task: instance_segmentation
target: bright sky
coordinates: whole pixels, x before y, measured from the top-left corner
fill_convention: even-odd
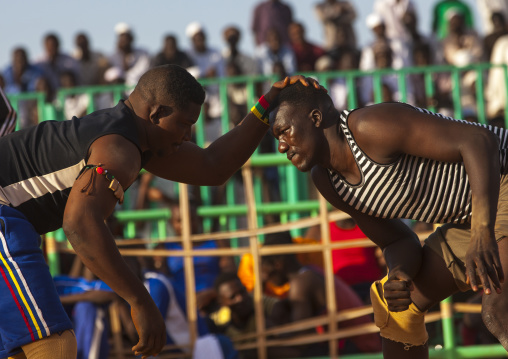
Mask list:
[[[167,33],[177,34],[181,48],[185,49],[190,45],[185,35],[185,28],[191,21],[199,21],[204,25],[210,46],[219,49],[223,48],[222,31],[227,25],[233,24],[239,26],[243,33],[241,47],[246,52],[251,54],[254,42],[250,30],[250,25],[253,8],[262,0],[150,0],[146,1],[132,0],[94,0],[82,1],[56,0],[45,1],[35,0],[21,0],[4,3],[2,7],[3,16],[0,25],[0,71],[9,64],[13,47],[24,46],[28,51],[29,57],[32,61],[42,54],[42,37],[49,32],[55,32],[60,36],[62,51],[71,52],[74,47],[74,37],[77,32],[84,31],[89,35],[92,48],[108,55],[113,52],[115,45],[115,35],[113,29],[118,22],[126,22],[132,26],[136,36],[135,45],[146,49],[152,54],[158,52],[161,47],[163,36]],[[319,0],[282,0],[292,7],[294,18],[306,25],[307,37],[316,44],[322,44],[322,27],[314,13],[314,6]],[[371,35],[365,24],[365,18],[372,10],[374,0],[351,0],[359,14],[354,25],[361,45],[370,42]],[[432,7],[438,0],[412,0],[416,5],[419,18],[419,27],[423,33],[429,34]],[[470,5],[475,13],[477,12],[476,0],[462,0]],[[476,14],[476,23],[481,32],[480,20]]]

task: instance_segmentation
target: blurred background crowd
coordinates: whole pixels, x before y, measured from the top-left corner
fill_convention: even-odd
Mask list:
[[[241,26],[225,23],[222,30],[223,48],[210,46],[206,22],[190,22],[185,28],[185,40],[170,31],[164,35],[159,51],[150,53],[136,38],[136,31],[132,24],[121,22],[114,27],[116,46],[107,53],[96,51],[86,29],[75,34],[72,53],[63,50],[59,33],[51,32],[42,35],[43,54],[31,57],[23,43],[12,49],[10,63],[0,71],[0,86],[8,96],[35,91],[44,93],[45,102],[62,108],[64,118],[81,117],[88,112],[90,97],[80,93],[67,96],[64,103],[58,103],[56,94],[60,89],[118,84],[133,86],[144,72],[152,67],[165,64],[176,64],[186,68],[198,79],[218,79],[236,76],[273,75],[279,78],[298,73],[313,74],[334,71],[366,71],[438,65],[466,66],[481,63],[508,64],[508,0],[477,0],[475,6],[460,0],[436,0],[433,6],[431,31],[424,33],[420,30],[416,0],[375,0],[367,17],[357,24],[360,1],[332,0],[316,1],[313,13],[300,20],[294,17],[291,0],[267,0],[256,3],[250,15],[250,29],[254,42],[247,52]],[[240,258],[204,256],[194,258],[199,338],[213,338],[224,358],[257,358],[256,348],[237,351],[232,347],[231,338],[238,344],[253,342],[256,324],[252,294],[255,279],[251,255],[245,255]],[[264,295],[263,304],[267,328],[325,314],[327,309],[322,255],[307,254],[263,256],[261,267]],[[104,309],[114,301],[121,302],[106,286],[84,270],[77,259],[70,255],[62,257],[62,275],[54,278],[61,296],[75,322],[81,357],[108,357],[111,341]],[[186,314],[184,268],[182,257],[130,257],[131,266],[143,279],[167,321],[168,344],[184,345],[189,340]],[[369,284],[382,277],[386,270],[380,251],[370,247],[332,251],[338,310],[369,305]],[[431,106],[448,115],[453,115],[452,78],[449,72],[436,72],[433,78],[434,96],[427,96],[423,75],[410,75],[403,94],[409,103],[423,107]],[[148,173],[140,176],[134,208],[141,209],[155,204],[171,209],[170,229],[176,236],[181,235],[181,220],[178,200],[167,184],[154,185],[154,180]],[[491,70],[484,73],[485,93],[488,121],[504,127],[506,93],[503,72]],[[212,141],[221,134],[221,115],[223,110],[217,86],[208,85],[205,107],[206,141]],[[460,102],[464,119],[477,122],[477,71],[462,71],[460,79],[461,95]],[[326,355],[329,349],[327,342],[297,346],[269,348],[268,355],[272,358],[284,358]],[[379,335],[365,334],[337,342],[339,353],[380,352]],[[232,124],[238,123],[247,113],[247,96],[244,83],[228,86],[228,108]],[[318,243],[321,238],[319,227],[311,227],[298,238],[286,232],[266,236],[263,246],[297,243]],[[478,318],[467,314],[461,322],[463,344],[492,342]],[[331,240],[338,241],[365,237],[353,221],[344,220],[330,223]],[[338,76],[326,84],[337,109],[346,109],[348,105],[348,89],[345,78]],[[382,78],[382,101],[397,101],[403,98],[396,75],[388,74]],[[359,107],[374,103],[372,77],[356,79],[355,87]],[[39,114],[33,102],[21,101],[18,108],[20,128],[37,124]],[[196,209],[200,202],[196,195],[191,202],[192,234],[203,233],[203,226]],[[135,333],[127,315],[121,315],[124,342],[135,343]],[[321,42],[310,41],[305,31],[309,22],[319,22],[322,32]],[[112,98],[108,93],[93,98],[95,110],[114,105]],[[229,246],[221,241],[202,241],[193,246],[197,249],[213,249]],[[355,29],[359,26],[371,33],[371,42],[360,45]],[[365,316],[343,323],[341,327],[371,322],[372,318]],[[324,331],[317,325],[313,330],[297,331],[281,337],[287,337]],[[181,244],[166,243],[159,248],[181,250]],[[121,237],[122,233],[112,219],[111,228]],[[411,224],[423,231],[431,229],[422,224]],[[272,178],[268,170],[265,175],[268,189]],[[194,353],[210,350],[206,343]],[[477,295],[464,300],[479,301]],[[479,26],[485,29],[481,36]]]

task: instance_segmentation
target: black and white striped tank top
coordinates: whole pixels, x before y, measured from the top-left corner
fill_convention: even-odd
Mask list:
[[[329,170],[329,175],[331,182],[339,196],[350,206],[364,213],[375,217],[386,218],[406,218],[431,223],[469,223],[471,218],[471,192],[468,177],[463,163],[446,163],[405,154],[392,164],[379,164],[368,157],[356,143],[348,127],[348,117],[351,111],[343,111],[340,115],[340,126],[351,149],[361,173],[362,179],[359,184],[353,185],[347,182],[339,173]],[[497,127],[483,125],[454,119],[440,114],[436,114],[424,109],[413,107],[417,111],[435,115],[448,120],[464,122],[473,125],[486,127],[500,138],[501,173],[505,173],[507,157],[508,137],[508,131]]]

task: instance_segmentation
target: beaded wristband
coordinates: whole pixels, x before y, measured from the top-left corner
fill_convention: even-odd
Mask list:
[[[93,190],[93,186],[95,178],[95,173],[102,175],[110,182],[108,188],[113,191],[114,195],[118,199],[120,204],[122,204],[124,199],[124,191],[122,186],[119,181],[115,177],[115,176],[109,173],[107,169],[102,168],[103,165],[100,162],[99,165],[87,165],[83,167],[78,176],[79,177],[82,173],[89,169],[94,169],[94,172],[93,172],[89,182],[81,189],[81,193],[86,191],[89,196]]]
[[[261,96],[261,97],[257,103],[251,108],[251,112],[259,119],[264,123],[267,125],[269,125],[267,116],[268,112],[269,104],[264,97],[265,96]]]

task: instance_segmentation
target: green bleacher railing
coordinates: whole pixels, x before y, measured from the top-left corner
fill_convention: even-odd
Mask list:
[[[401,101],[406,101],[407,77],[413,74],[424,74],[425,95],[430,98],[436,95],[432,75],[440,73],[450,73],[452,84],[452,98],[454,117],[462,118],[460,83],[462,74],[467,71],[476,72],[476,104],[479,123],[487,123],[484,91],[485,83],[484,78],[486,71],[496,67],[502,67],[505,80],[505,93],[508,100],[508,70],[506,65],[477,64],[465,67],[441,66],[413,67],[396,70],[389,69],[366,72],[358,71],[336,71],[305,74],[316,78],[323,86],[328,87],[329,81],[339,78],[344,78],[348,88],[348,108],[357,108],[359,101],[355,90],[357,78],[371,76],[373,80],[374,102],[380,102],[383,76],[392,75],[397,76],[397,81],[401,94]],[[269,203],[262,203],[262,183],[260,177],[254,178],[259,226],[263,226],[265,214],[278,214],[283,223],[300,217],[317,215],[319,203],[308,198],[307,175],[299,172],[287,160],[285,156],[277,153],[262,154],[256,150],[249,163],[255,167],[277,166],[280,179],[281,202]],[[206,230],[211,229],[212,218],[219,218],[220,230],[236,230],[238,226],[237,218],[247,214],[247,206],[236,201],[233,182],[229,181],[226,185],[226,203],[221,205],[213,205],[211,199],[211,189],[207,187],[200,188],[203,205],[198,208],[198,214],[205,218]],[[443,349],[430,349],[430,357],[452,359],[506,356],[506,352],[501,345],[478,345],[463,347],[457,346],[457,338],[452,316],[442,317],[443,339]],[[257,86],[275,81],[274,76],[243,76],[241,77],[199,80],[205,86],[218,86],[222,107],[221,126],[223,134],[231,128],[230,114],[227,104],[227,85],[242,83],[246,85],[247,98],[246,111],[255,103],[259,94],[256,90]],[[116,213],[118,220],[126,224],[126,238],[136,238],[136,222],[145,221],[156,222],[157,229],[153,234],[158,238],[167,238],[166,225],[171,213],[166,209],[149,209],[140,211],[122,210]],[[59,90],[57,95],[58,103],[62,104],[68,95],[87,94],[89,98],[88,112],[96,111],[94,97],[102,93],[111,93],[113,103],[117,103],[130,88],[120,85],[81,87]],[[62,120],[61,109],[54,105],[46,104],[42,93],[7,95],[17,111],[22,101],[37,101],[39,120]],[[195,131],[197,145],[205,146],[204,111],[201,112]],[[55,275],[58,271],[58,256],[56,252],[48,253],[49,270]],[[382,358],[382,354],[356,354],[340,356],[347,359],[373,359]],[[58,242],[66,241],[61,230],[46,235]],[[505,124],[508,128],[508,101],[505,102]],[[451,297],[442,302],[442,306],[450,306]],[[431,104],[428,110],[437,111]],[[232,246],[237,246],[236,241],[232,241]]]

